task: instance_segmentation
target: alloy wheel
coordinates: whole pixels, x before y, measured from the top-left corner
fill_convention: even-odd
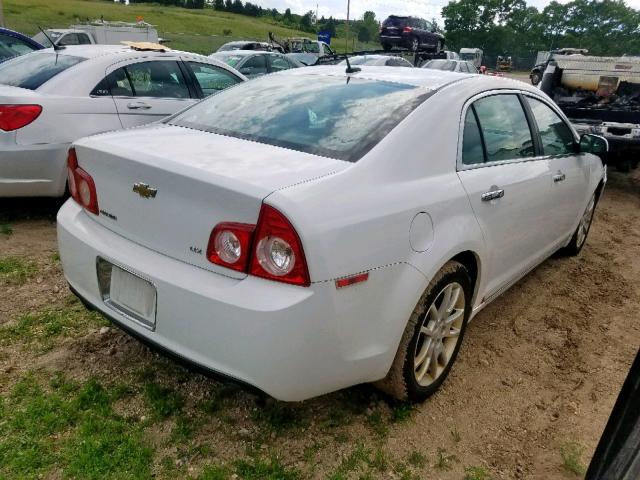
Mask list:
[[[461,285],[455,281],[444,287],[426,311],[423,317],[415,349],[413,367],[416,382],[423,387],[431,384],[437,380],[450,362],[459,340],[464,320],[465,308],[465,294]]]
[[[595,203],[595,194],[591,199],[580,221],[577,232],[576,244],[579,249],[582,246],[586,239],[593,216]]]

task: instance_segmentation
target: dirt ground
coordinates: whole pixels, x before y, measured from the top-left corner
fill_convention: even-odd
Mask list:
[[[169,434],[179,420],[171,417],[145,427],[145,437],[154,447],[153,473],[162,478],[196,475],[211,462],[224,465],[251,455],[275,455],[284,467],[297,470],[299,477],[276,474],[272,478],[422,478],[436,479],[489,478],[465,475],[465,469],[473,465],[499,479],[548,479],[579,478],[564,468],[561,452],[569,444],[577,445],[580,463],[588,464],[623,381],[640,344],[640,174],[627,175],[612,172],[583,253],[575,258],[552,257],[480,313],[469,327],[457,362],[441,390],[425,403],[414,408],[393,404],[368,386],[359,386],[298,404],[280,404],[184,370],[155,355],[122,332],[96,325],[74,335],[57,337],[47,350],[30,349],[21,341],[0,344],[0,396],[6,395],[29,370],[44,378],[60,371],[79,382],[93,377],[108,385],[116,380],[130,384],[134,392],[142,392],[141,367],[186,398],[182,416],[201,419],[187,438],[179,441]],[[50,201],[11,201],[0,202],[0,222],[10,225],[12,233],[0,234],[0,258],[15,257],[33,260],[33,268],[24,284],[0,283],[0,327],[14,324],[17,317],[70,302],[56,253],[54,206]],[[145,418],[144,395],[134,393],[128,402],[118,407],[124,416]],[[202,417],[196,406],[211,398],[225,398],[216,414]],[[188,447],[205,445],[209,447],[194,454]],[[59,469],[45,474],[46,479],[60,477]]]

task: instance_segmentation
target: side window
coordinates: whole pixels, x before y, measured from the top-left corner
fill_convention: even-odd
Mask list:
[[[194,74],[204,96],[208,96],[212,94],[225,89],[240,82],[239,78],[227,71],[216,66],[194,62],[187,62],[187,64]]]
[[[270,56],[271,66],[271,71],[274,72],[285,70],[289,69],[290,68],[289,64],[286,59],[281,57],[277,55],[272,55]]]
[[[463,164],[470,165],[484,163],[485,159],[482,138],[474,110],[474,106],[470,106],[467,110],[464,126],[463,134],[462,157]]]
[[[78,34],[74,33],[66,33],[58,43],[59,45],[63,46],[74,45],[78,45],[79,43]]]
[[[131,83],[134,96],[143,97],[174,98],[190,98],[190,94],[183,75],[176,61],[152,61],[131,64],[125,67],[127,75]]]
[[[84,44],[91,44],[91,42],[87,34],[81,33],[82,34],[77,34],[79,44],[83,45]]]
[[[266,74],[267,70],[266,59],[264,55],[255,55],[247,60],[241,68],[240,72],[248,76],[256,76]]]
[[[485,97],[474,102],[474,106],[485,143],[487,162],[499,161],[530,157],[534,157],[534,148],[530,129],[523,109],[517,94],[502,94]]]
[[[126,71],[124,67],[113,71],[107,78],[111,92],[112,96],[119,96],[130,97],[134,96],[130,81]]]
[[[548,106],[539,100],[530,97],[526,97],[535,119],[539,130],[544,155],[560,155],[574,153],[574,136],[567,124]]]
[[[111,92],[109,87],[109,83],[107,78],[103,78],[93,90],[91,91],[90,96],[110,96]]]

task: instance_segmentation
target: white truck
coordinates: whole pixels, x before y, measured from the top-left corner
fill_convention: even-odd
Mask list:
[[[475,67],[479,70],[482,65],[483,54],[483,50],[476,48],[461,48],[459,52],[459,56],[461,60],[469,61],[473,63]]]
[[[159,43],[157,30],[151,25],[145,22],[132,23],[120,22],[109,22],[99,21],[74,25],[67,29],[48,29],[35,35],[33,39],[47,47],[53,46],[52,43],[58,46],[92,44],[119,44],[124,41],[144,42]]]

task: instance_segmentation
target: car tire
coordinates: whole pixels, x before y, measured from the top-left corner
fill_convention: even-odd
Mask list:
[[[376,387],[395,398],[402,401],[421,402],[436,392],[447,376],[457,356],[471,311],[473,289],[468,270],[461,264],[451,260],[439,271],[429,284],[410,317],[391,367],[385,378],[375,383]]]
[[[531,80],[531,84],[534,85],[534,86],[539,84],[541,80],[541,76],[539,72],[538,73],[537,71],[532,73],[530,78]]]
[[[560,250],[560,254],[567,256],[574,256],[578,255],[584,246],[591,226],[597,203],[597,192],[592,195],[592,196],[584,211],[579,223],[568,245]]]

